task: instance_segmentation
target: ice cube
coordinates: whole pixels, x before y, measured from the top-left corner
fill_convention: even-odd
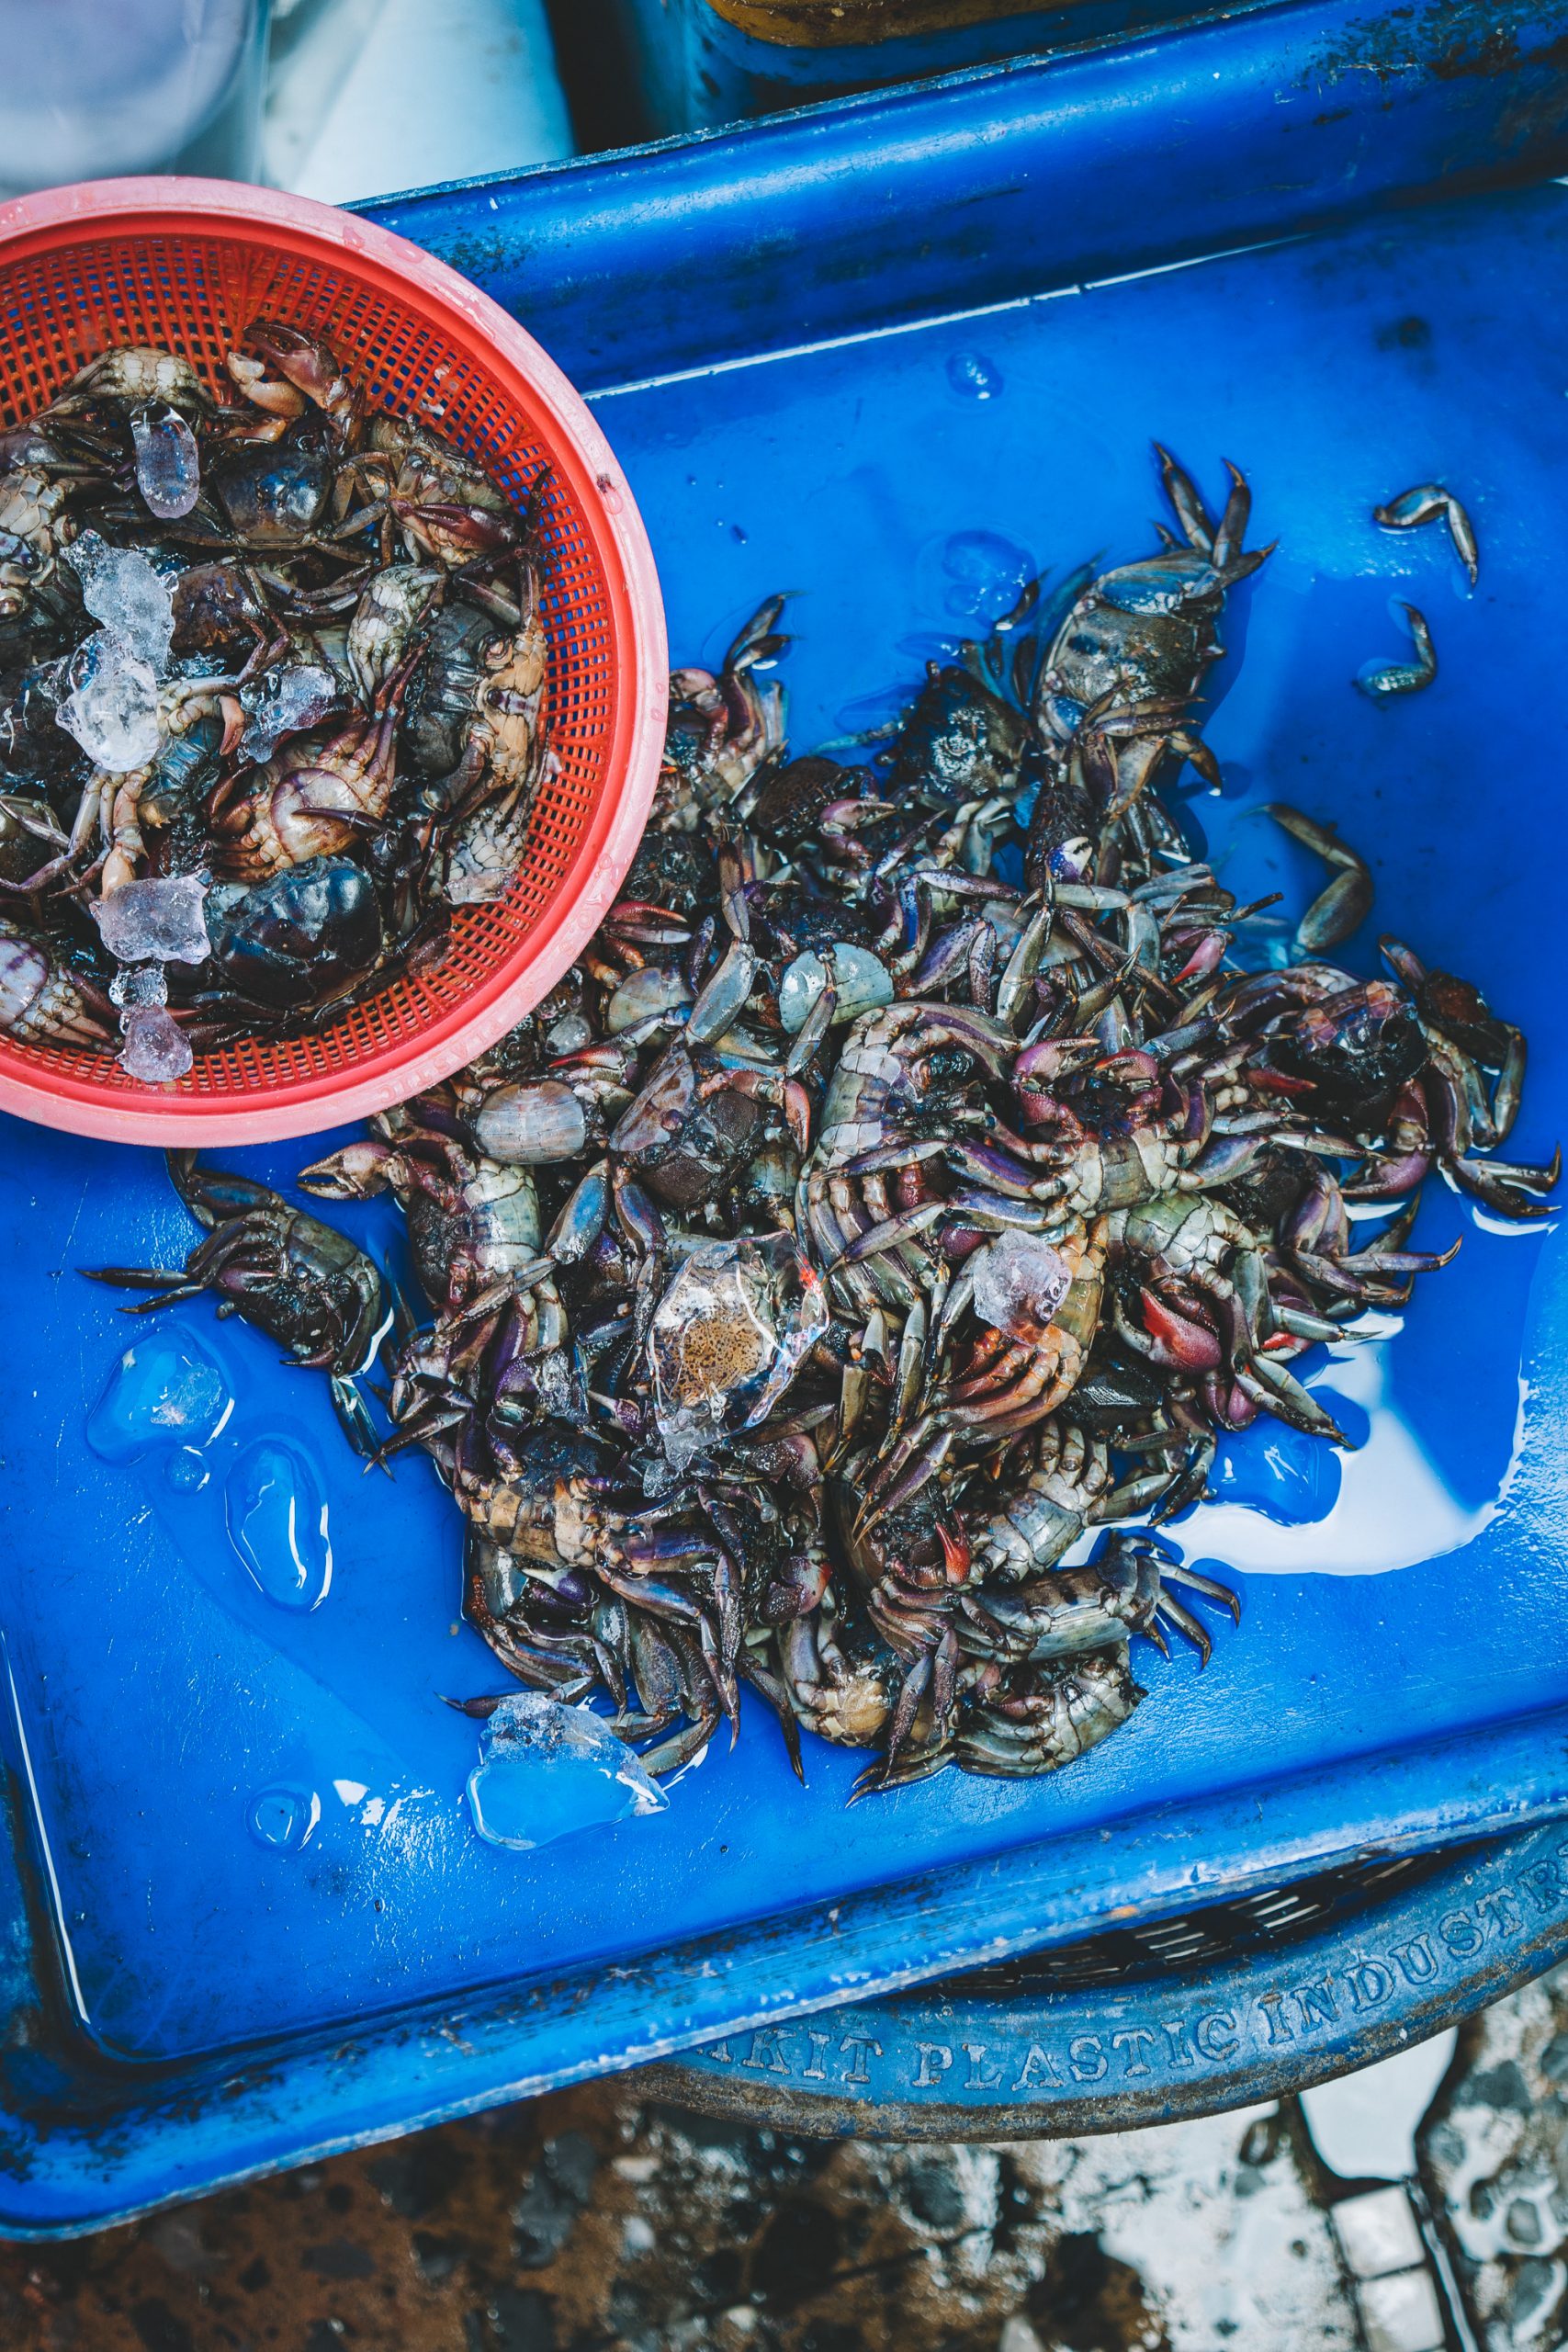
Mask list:
[[[129,1463],[157,1446],[192,1450],[204,1446],[225,1419],[234,1402],[221,1370],[198,1339],[188,1331],[168,1329],[148,1332],[122,1352],[87,1418],[85,1432],[89,1447],[103,1459]]]
[[[166,977],[161,964],[153,963],[133,967],[122,967],[110,980],[108,991],[111,1000],[118,1007],[164,1006],[168,1001]]]
[[[158,1005],[132,1005],[121,1015],[124,1042],[118,1059],[129,1075],[143,1082],[159,1083],[175,1080],[190,1071],[194,1057],[190,1045],[165,1008]]]
[[[209,883],[200,873],[175,877],[133,880],[96,899],[90,907],[107,951],[123,964],[202,963],[212,951],[203,915]]]
[[[751,1427],[773,1410],[829,1317],[822,1284],[788,1234],[705,1244],[691,1254],[666,1289],[651,1320],[647,1347],[654,1381],[655,1420],[668,1462],[681,1469],[741,1422]]]
[[[167,667],[173,629],[173,580],[159,571],[141,550],[110,546],[94,530],[84,531],[65,551],[81,581],[85,609],[131,652],[161,676]]]
[[[288,669],[266,671],[241,690],[240,699],[248,719],[238,748],[242,757],[258,763],[266,760],[283,739],[316,725],[344,706],[346,696],[333,672],[322,665],[304,664]]]
[[[80,647],[71,665],[72,693],[59,707],[58,719],[98,768],[123,775],[146,763],[156,752],[160,740],[157,678],[151,664],[129,649],[123,639],[104,629]]]
[[[200,486],[199,449],[188,423],[170,406],[159,412],[144,407],[130,419],[138,486],[152,514],[161,519],[176,519],[189,513],[197,502]]]
[[[771,1287],[755,1244],[718,1241],[697,1250],[678,1271],[661,1298],[650,1326],[648,1349],[654,1377],[655,1420],[668,1460],[681,1469],[724,1433],[727,1414],[737,1400],[749,1403],[772,1365],[781,1340]]]
[[[247,1817],[252,1834],[262,1846],[289,1855],[299,1851],[309,1843],[320,1824],[322,1807],[317,1792],[284,1784],[274,1784],[261,1790],[253,1797]]]
[[[470,1775],[466,1787],[476,1829],[490,1844],[527,1851],[560,1838],[666,1809],[669,1802],[635,1753],[589,1708],[565,1704],[538,1692],[524,1691],[503,1697],[487,1721],[480,1736],[480,1762]]]
[[[1024,1343],[1038,1344],[1070,1287],[1071,1272],[1061,1252],[1041,1236],[1007,1230],[974,1256],[974,1309],[982,1320]]]

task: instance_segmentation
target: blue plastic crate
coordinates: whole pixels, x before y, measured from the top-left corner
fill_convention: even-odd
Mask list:
[[[1242,1561],[1247,1614],[1208,1668],[1139,1660],[1150,1701],[1126,1730],[1068,1774],[1025,1786],[947,1778],[844,1812],[856,1758],[810,1743],[804,1795],[763,1711],[651,1820],[521,1858],[477,1843],[462,1802],[475,1736],[436,1694],[496,1687],[495,1668],[457,1616],[457,1522],[423,1467],[365,1481],[341,1450],[321,1389],[199,1304],[172,1319],[215,1355],[237,1397],[211,1487],[180,1492],[156,1460],[109,1470],[85,1449],[83,1419],[130,1330],[77,1265],[180,1255],[191,1232],[151,1158],[9,1128],[0,1233],[15,1371],[4,1432],[13,1849],[5,1864],[4,2227],[64,2229],[533,2089],[1345,1860],[1498,1832],[1568,1811],[1568,1632],[1561,1605],[1563,1262],[1555,1229],[1498,1237],[1442,1196],[1424,1210],[1424,1238],[1466,1231],[1456,1267],[1424,1286],[1397,1351],[1320,1375],[1367,1415],[1372,1441],[1332,1488],[1253,1439],[1235,1449],[1234,1490],[1297,1520],[1215,1515],[1181,1530],[1189,1555]],[[1122,53],[960,80],[714,139],[378,208],[513,304],[595,399],[654,535],[681,655],[708,655],[768,589],[800,588],[789,673],[801,745],[888,710],[937,639],[963,631],[952,541],[987,533],[1000,569],[1144,551],[1156,503],[1146,438],[1157,430],[1214,490],[1222,453],[1247,466],[1278,555],[1231,612],[1210,736],[1233,789],[1198,811],[1216,853],[1262,879],[1280,853],[1250,809],[1276,795],[1337,818],[1379,867],[1381,920],[1479,978],[1538,1046],[1517,1148],[1549,1149],[1563,1053],[1546,956],[1561,810],[1550,688],[1568,345],[1568,198],[1544,176],[1568,167],[1568,9],[1517,28],[1503,53],[1447,12],[1388,18],[1346,7],[1270,12]],[[319,1613],[289,1619],[250,1589],[222,1534],[218,1487],[233,1452],[283,1432],[314,1460],[335,1530],[336,1582]],[[1482,589],[1469,600],[1435,535],[1389,540],[1369,523],[1373,501],[1438,470],[1463,487],[1483,534]],[[1379,710],[1351,690],[1360,663],[1400,646],[1389,604],[1407,594],[1431,613],[1443,670],[1422,698]],[[300,1853],[265,1851],[245,1826],[256,1792],[284,1783],[316,1794],[321,1826]],[[308,1149],[244,1155],[252,1170],[285,1180]]]
[[[1124,1929],[937,1984],[728,2035],[642,2075],[646,2093],[688,2107],[816,2135],[962,2140],[1062,2136],[1130,2130],[1276,2098],[1400,2052],[1562,1961],[1568,1949],[1568,1841],[1559,1822],[1445,1855],[1376,1860],[1132,1930]]]
[[[1020,6],[1017,0],[1000,0],[963,11],[964,21],[897,32],[876,32],[865,11],[814,11],[814,24],[804,10],[731,9],[706,0],[599,0],[625,45],[644,126],[657,134],[703,130],[927,76],[1143,35],[1178,22],[1219,13],[1210,0],[1059,0],[1055,6]]]

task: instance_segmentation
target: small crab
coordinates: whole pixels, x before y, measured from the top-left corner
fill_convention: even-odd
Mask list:
[[[176,1191],[208,1235],[190,1253],[183,1269],[109,1267],[85,1270],[90,1279],[121,1289],[146,1290],[156,1295],[124,1312],[146,1315],[209,1291],[217,1293],[220,1316],[238,1315],[286,1348],[289,1362],[327,1371],[339,1420],[356,1452],[368,1460],[378,1455],[379,1442],[357,1382],[375,1363],[395,1320],[396,1300],[378,1267],[346,1237],[254,1180],[201,1166],[194,1150],[176,1150],[166,1155]]]

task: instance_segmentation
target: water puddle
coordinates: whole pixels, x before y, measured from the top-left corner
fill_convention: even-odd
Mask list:
[[[1207,1569],[1359,1576],[1393,1571],[1463,1549],[1487,1528],[1505,1500],[1523,1445],[1525,1388],[1519,1381],[1513,1440],[1500,1475],[1486,1494],[1467,1496],[1450,1480],[1393,1391],[1389,1340],[1327,1351],[1329,1362],[1305,1384],[1359,1445],[1346,1452],[1268,1417],[1221,1444],[1210,1482],[1213,1497],[1171,1528],[1191,1564]]]
[[[230,1468],[225,1484],[226,1523],[231,1545],[259,1590],[278,1607],[309,1613],[321,1606],[330,1591],[333,1565],[327,1503],[311,1465],[296,1448],[280,1440],[262,1439],[249,1445]]]
[[[321,1804],[317,1792],[286,1785],[274,1785],[258,1791],[251,1801],[247,1817],[251,1833],[257,1842],[268,1849],[290,1854],[299,1852],[312,1838],[321,1820]]]
[[[367,1542],[378,1551],[401,1532],[449,1593],[419,1617],[439,1633],[455,1611],[459,1582],[449,1509],[417,1464],[409,1464],[398,1487],[367,1492],[333,1420],[324,1380],[297,1373],[276,1396],[257,1376],[258,1335],[204,1329],[200,1305],[137,1329],[85,1419],[88,1445],[130,1481],[127,1517],[154,1517],[183,1575],[254,1645],[245,1674],[252,1701],[287,1688],[284,1741],[264,1708],[255,1720],[256,1776],[232,1815],[236,1831],[279,1853],[331,1850],[339,1860],[371,1841],[380,1854],[428,1835],[434,1779],[448,1791],[437,1808],[460,1820],[459,1790],[470,1759],[434,1692],[428,1648],[392,1666],[401,1623],[379,1626],[388,1596],[365,1572]],[[328,1496],[358,1502],[345,1528],[342,1577]],[[404,1591],[393,1605],[400,1621],[411,1605]]]
[[[982,529],[954,533],[937,543],[917,564],[917,590],[923,605],[937,604],[949,618],[967,624],[977,634],[986,634],[997,619],[1010,610],[1038,569],[1027,549],[999,534]]]
[[[945,371],[950,387],[959,397],[977,401],[987,401],[1000,395],[1004,389],[1004,379],[995,362],[978,351],[965,349],[955,352],[948,357]]]

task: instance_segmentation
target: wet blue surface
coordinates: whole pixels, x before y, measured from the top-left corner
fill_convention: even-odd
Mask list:
[[[4,1623],[70,1959],[88,2028],[110,2050],[164,2058],[629,1951],[1129,1814],[1543,1707],[1568,1696],[1555,1445],[1567,1312],[1560,1232],[1486,1233],[1467,1205],[1434,1193],[1417,1235],[1428,1246],[1465,1234],[1456,1265],[1423,1283],[1395,1343],[1322,1356],[1312,1377],[1368,1416],[1370,1443],[1333,1474],[1269,1430],[1227,1448],[1223,1500],[1176,1531],[1187,1556],[1247,1568],[1241,1632],[1219,1623],[1213,1666],[1138,1657],[1149,1700],[1125,1731],[1065,1776],[1018,1788],[952,1777],[844,1811],[857,1759],[807,1740],[808,1791],[797,1789],[765,1710],[675,1790],[670,1811],[527,1854],[486,1848],[463,1802],[477,1732],[440,1700],[503,1687],[481,1643],[458,1626],[457,1521],[423,1464],[367,1479],[344,1449],[323,1385],[203,1303],[172,1310],[165,1326],[207,1350],[238,1402],[210,1442],[108,1467],[87,1449],[84,1425],[132,1329],[73,1269],[118,1259],[176,1264],[194,1236],[154,1158],[10,1126],[0,1172],[0,1267],[26,1362],[7,1402]],[[792,587],[792,735],[799,747],[889,713],[919,680],[910,640],[952,636],[964,582],[941,550],[1018,548],[1058,577],[1099,549],[1111,561],[1146,551],[1160,506],[1147,438],[1157,431],[1217,497],[1224,455],[1246,468],[1275,558],[1226,616],[1209,731],[1227,788],[1193,810],[1234,887],[1310,894],[1313,864],[1249,811],[1276,796],[1337,820],[1378,873],[1376,922],[1472,975],[1530,1033],[1536,1056],[1513,1148],[1544,1157],[1564,1082],[1550,937],[1562,816],[1558,727],[1543,710],[1568,412],[1568,310],[1541,297],[1568,270],[1568,190],[1540,193],[1207,266],[948,324],[600,401],[661,558],[676,657],[712,660],[764,593]],[[309,1613],[268,1601],[230,1544],[223,1496],[236,1459],[258,1442],[294,1447],[321,1483],[335,1553],[331,1592]],[[1437,473],[1465,495],[1482,538],[1482,584],[1472,598],[1441,534],[1378,532],[1371,504]],[[1361,663],[1397,648],[1388,606],[1405,596],[1427,612],[1442,667],[1430,691],[1385,708],[1353,690]],[[257,1830],[260,1796],[281,1790],[321,1816],[308,1838]],[[237,1156],[250,1171],[283,1180],[326,1141]],[[987,400],[953,386],[953,356],[981,349],[997,380]],[[343,1224],[386,1238],[392,1219],[344,1209]],[[1528,236],[1529,272],[1498,266]]]

